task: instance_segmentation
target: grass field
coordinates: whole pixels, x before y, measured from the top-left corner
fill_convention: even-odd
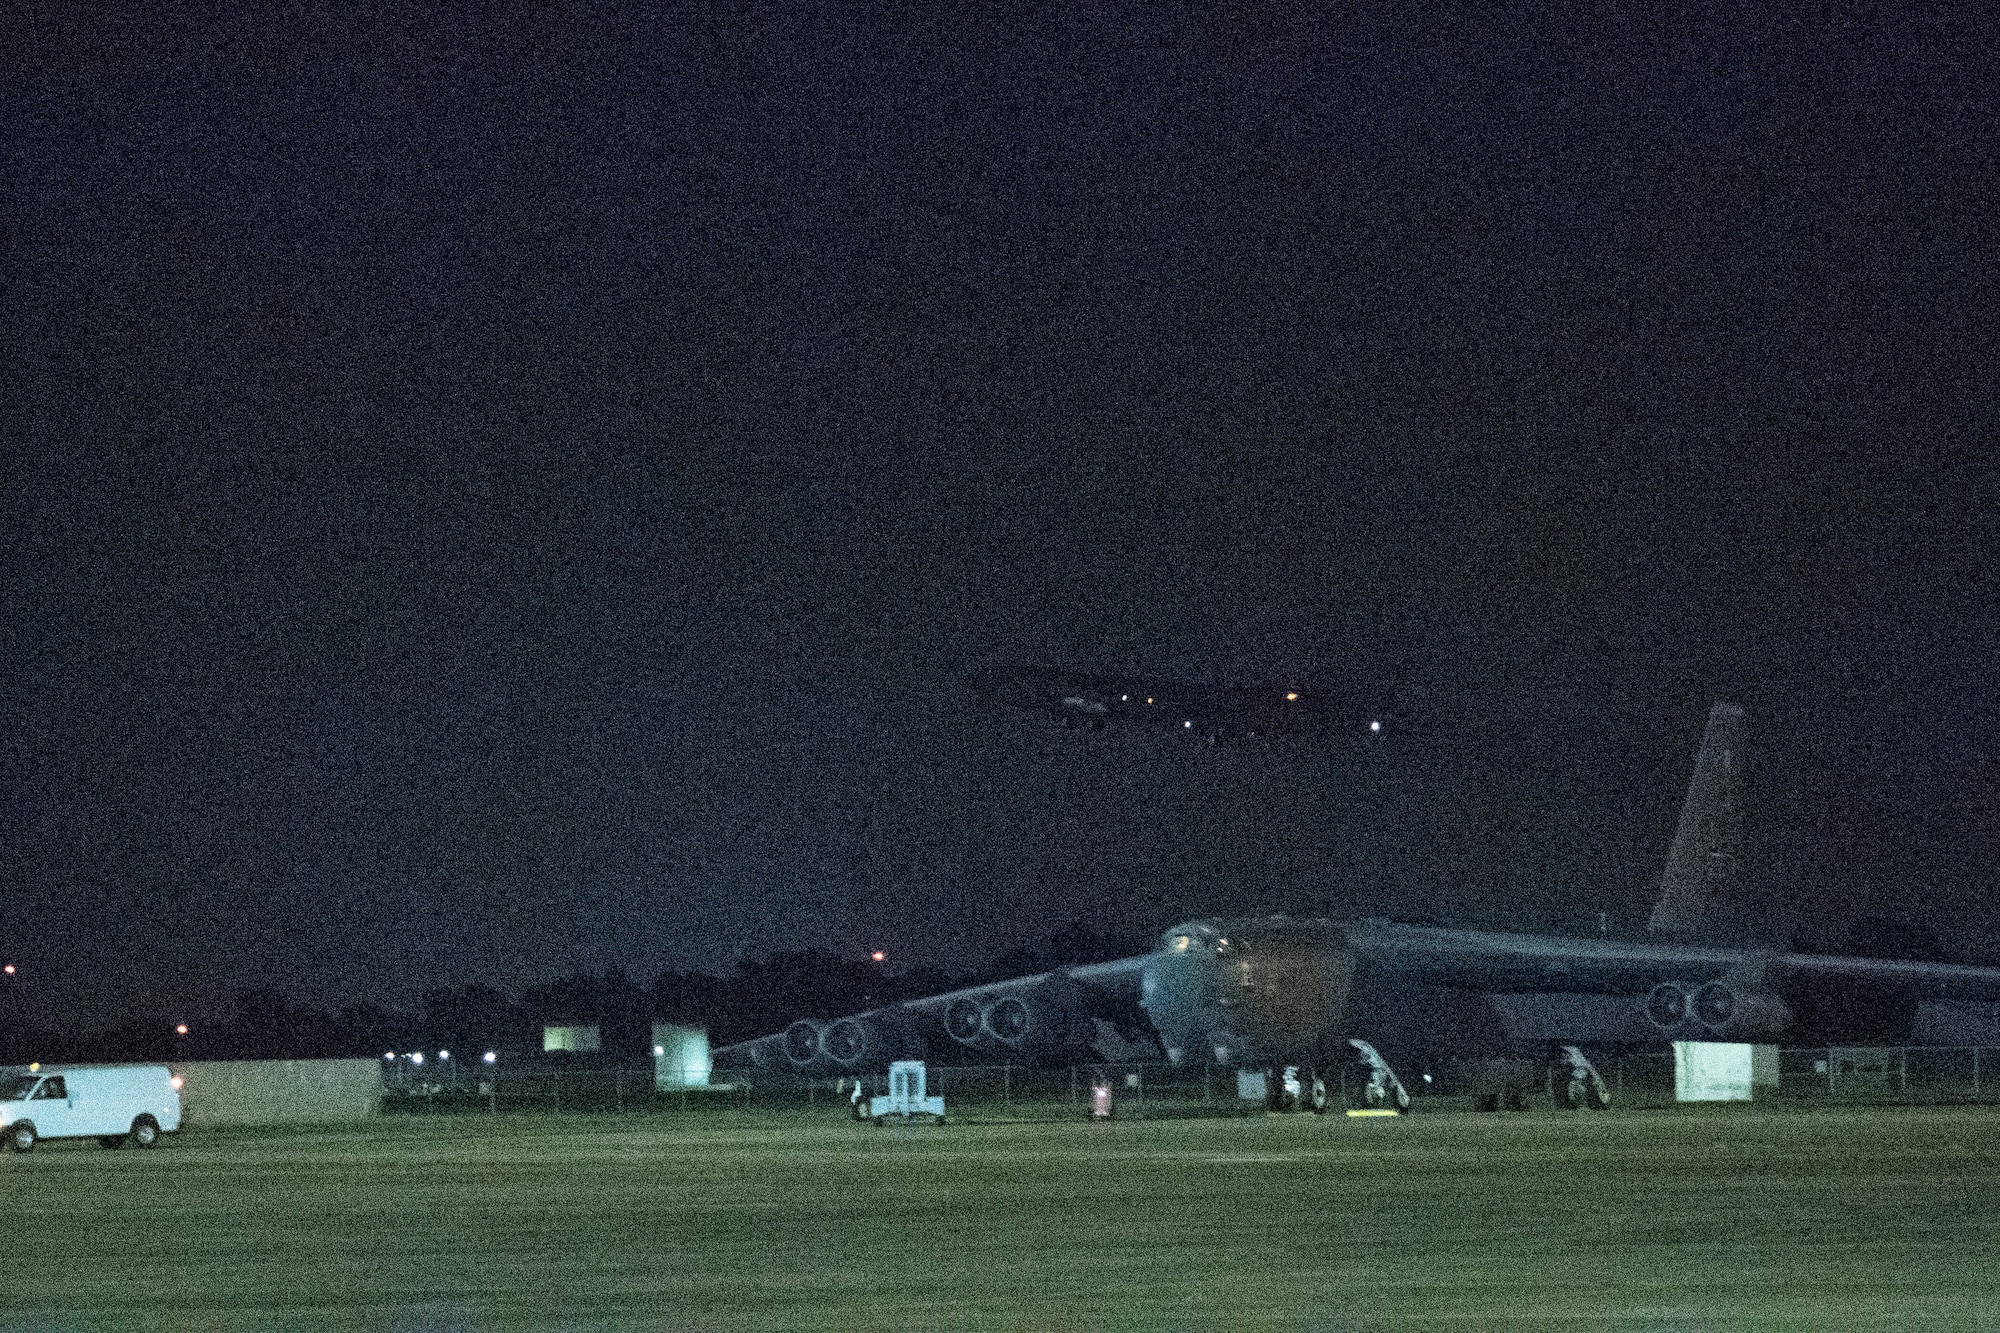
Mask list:
[[[1418,1116],[1375,1122],[1307,1118],[874,1128],[831,1117],[437,1117],[325,1132],[188,1132],[154,1153],[63,1143],[0,1158],[10,1213],[0,1328],[480,1329],[625,1327],[1542,1329],[2000,1328],[2000,1112],[1907,1109],[1782,1114],[1732,1107],[1712,1112]]]

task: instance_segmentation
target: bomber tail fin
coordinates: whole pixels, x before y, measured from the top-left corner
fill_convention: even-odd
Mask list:
[[[1719,893],[1726,894],[1740,883],[1743,842],[1742,784],[1744,712],[1740,706],[1718,702],[1711,710],[1661,882],[1661,896],[1650,917],[1648,929],[1651,934],[1685,938],[1702,934],[1708,922],[1710,905]]]

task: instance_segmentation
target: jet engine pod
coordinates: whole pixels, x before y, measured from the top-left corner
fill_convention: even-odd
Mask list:
[[[962,1045],[978,1046],[984,1020],[984,1011],[975,1000],[962,996],[951,1003],[944,1014],[944,1025],[949,1036]]]
[[[1734,992],[1722,982],[1710,982],[1700,987],[1692,997],[1692,1012],[1701,1025],[1713,1031],[1720,1031],[1727,1027],[1738,1009]]]
[[[1644,1007],[1646,1017],[1654,1026],[1665,1031],[1673,1031],[1679,1028],[1689,1014],[1689,997],[1684,987],[1674,982],[1662,982],[1655,986],[1649,994]]]
[[[1027,1002],[1016,996],[1006,996],[997,1000],[987,1007],[983,1016],[984,1027],[989,1034],[1009,1048],[1018,1048],[1035,1030],[1034,1016]]]
[[[849,1017],[838,1020],[826,1027],[820,1038],[820,1048],[831,1061],[845,1068],[851,1068],[863,1062],[883,1044],[874,1025],[864,1020]]]
[[[1696,1021],[1711,1034],[1733,1040],[1777,1040],[1793,1023],[1793,1014],[1783,1000],[1769,991],[1737,987],[1721,980],[1702,985],[1692,996],[1690,1010]]]
[[[812,1020],[802,1018],[788,1026],[784,1031],[782,1042],[786,1057],[795,1066],[802,1068],[811,1064],[817,1059],[821,1051],[823,1031],[822,1025]]]
[[[1060,974],[994,996],[981,1005],[969,998],[954,1002],[944,1014],[945,1029],[955,1040],[989,1054],[1035,1053],[1048,1054],[1084,1048],[1095,1031],[1089,1021],[1092,1010],[1091,992],[1073,980]]]

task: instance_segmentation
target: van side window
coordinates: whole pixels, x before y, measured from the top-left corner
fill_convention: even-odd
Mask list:
[[[33,1100],[66,1100],[67,1096],[64,1080],[61,1076],[51,1076],[43,1081],[33,1095]]]

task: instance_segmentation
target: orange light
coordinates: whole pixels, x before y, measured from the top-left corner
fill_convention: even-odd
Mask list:
[[[1298,691],[1288,691],[1285,696],[1287,701],[1297,701],[1299,697]]]
[[[880,963],[885,961],[886,957],[885,951],[881,950],[876,950],[871,953],[871,959],[876,962]]]
[[[13,975],[17,972],[14,964],[9,963],[4,966],[4,973],[7,975]]]
[[[186,1022],[182,1022],[175,1025],[175,1032],[179,1035],[186,1036],[189,1031],[189,1026]]]

